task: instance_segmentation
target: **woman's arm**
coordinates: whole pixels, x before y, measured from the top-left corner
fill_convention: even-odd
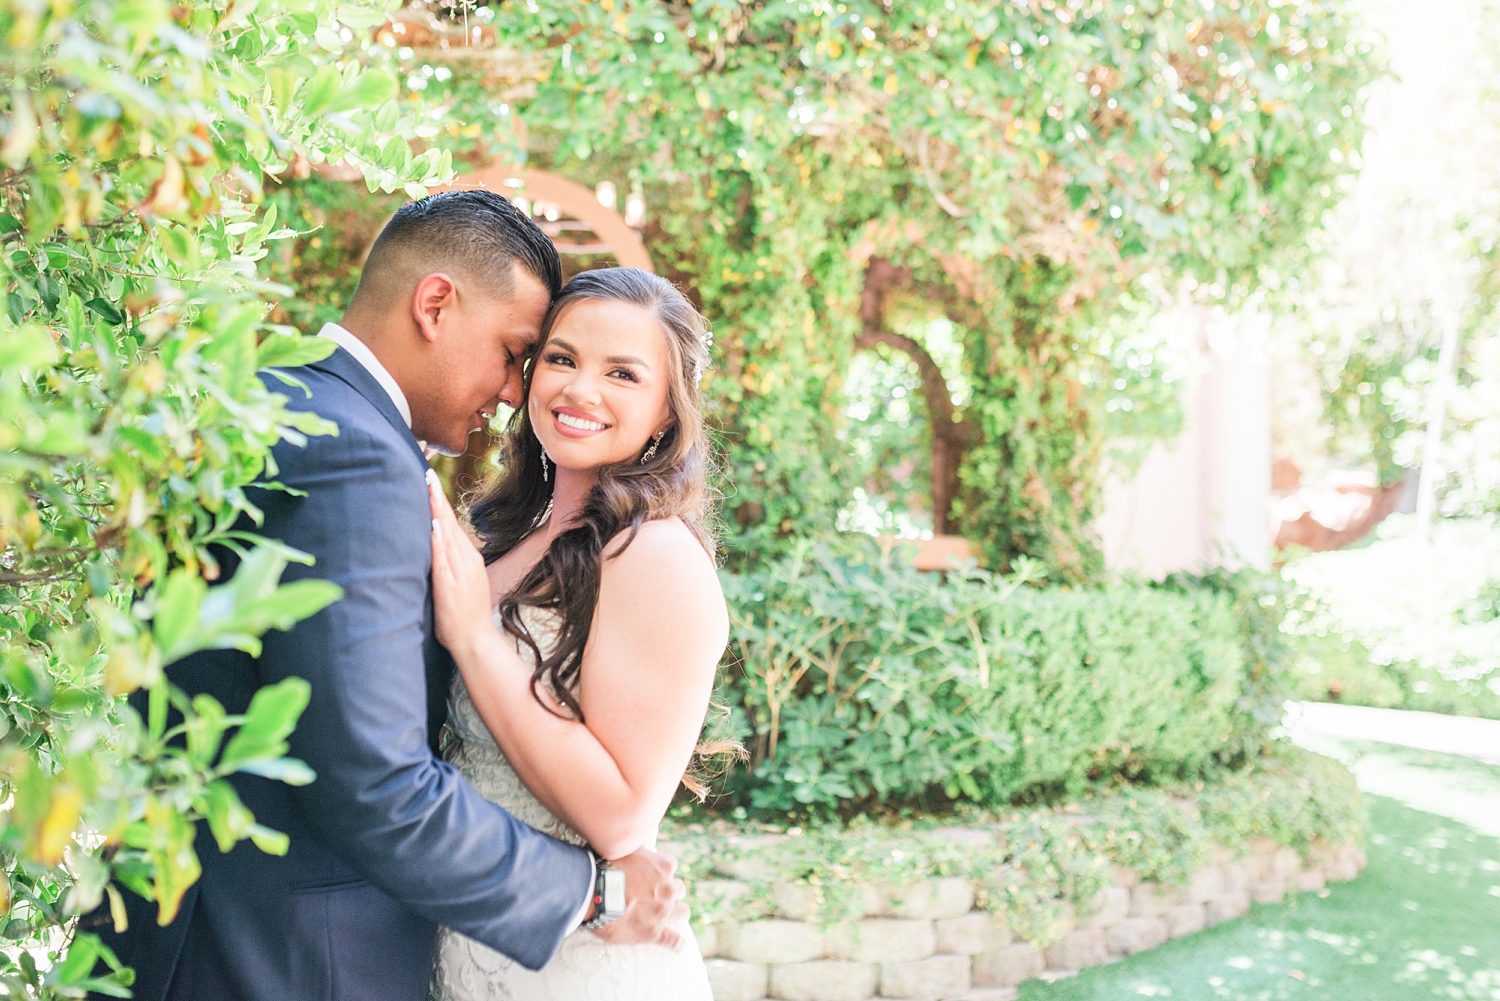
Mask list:
[[[558,716],[538,704],[531,691],[529,668],[492,624],[488,583],[481,558],[461,531],[441,491],[434,491],[434,594],[439,638],[455,657],[477,712],[526,786],[546,807],[581,833],[601,855],[612,859],[644,845],[665,813],[697,741],[728,630],[727,612],[712,563],[687,528],[672,520],[647,524],[623,553],[605,560],[597,608],[581,670],[579,698],[587,724]]]

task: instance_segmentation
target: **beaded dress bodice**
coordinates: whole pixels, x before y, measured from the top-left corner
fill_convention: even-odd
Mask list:
[[[678,929],[684,939],[683,948],[613,944],[582,928],[569,935],[553,958],[541,971],[529,971],[494,950],[445,927],[439,929],[432,989],[432,1001],[713,1001],[706,970],[690,930],[686,925]],[[584,837],[544,807],[519,779],[475,709],[461,675],[455,674],[449,700],[449,716],[443,754],[485,798],[499,805],[528,826],[574,845],[585,846]],[[540,649],[549,650],[557,639],[557,621],[554,613],[523,608],[523,620]],[[517,645],[525,661],[535,663],[529,649]]]

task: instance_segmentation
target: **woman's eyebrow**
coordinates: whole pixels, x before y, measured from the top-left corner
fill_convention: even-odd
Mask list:
[[[626,364],[639,366],[649,371],[651,366],[640,357],[618,355],[605,358],[606,362],[610,364]],[[555,347],[576,355],[581,354],[578,350],[567,342],[557,338],[551,338],[547,343],[547,347]]]

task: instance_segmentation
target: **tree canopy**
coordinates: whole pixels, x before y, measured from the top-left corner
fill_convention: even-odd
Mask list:
[[[666,272],[692,288],[716,325],[723,358],[714,384],[730,446],[732,543],[743,554],[775,549],[791,536],[828,531],[862,474],[839,439],[843,384],[853,349],[899,350],[917,363],[931,427],[935,526],[968,534],[999,567],[1020,553],[1042,558],[1066,577],[1087,577],[1098,565],[1087,529],[1096,498],[1100,401],[1119,373],[1101,368],[1091,339],[1100,322],[1149,300],[1142,276],[1221,300],[1242,297],[1296,263],[1306,236],[1333,202],[1360,141],[1360,92],[1375,71],[1373,50],[1345,2],[1150,0],[834,2],[605,2],[507,5],[465,13],[468,56],[457,40],[434,75],[427,50],[400,49],[410,86],[447,105],[457,124],[445,141],[475,162],[498,154],[588,180],[626,177],[651,209],[647,242]],[[960,350],[944,357],[922,341],[922,322],[936,316],[955,324]]]

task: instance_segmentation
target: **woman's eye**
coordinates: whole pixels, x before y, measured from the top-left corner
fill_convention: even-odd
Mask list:
[[[632,370],[626,369],[617,369],[611,374],[617,377],[625,379],[634,382],[638,382],[639,378]]]
[[[570,356],[560,353],[553,353],[546,356],[545,360],[550,364],[561,364],[572,365],[572,360]]]

